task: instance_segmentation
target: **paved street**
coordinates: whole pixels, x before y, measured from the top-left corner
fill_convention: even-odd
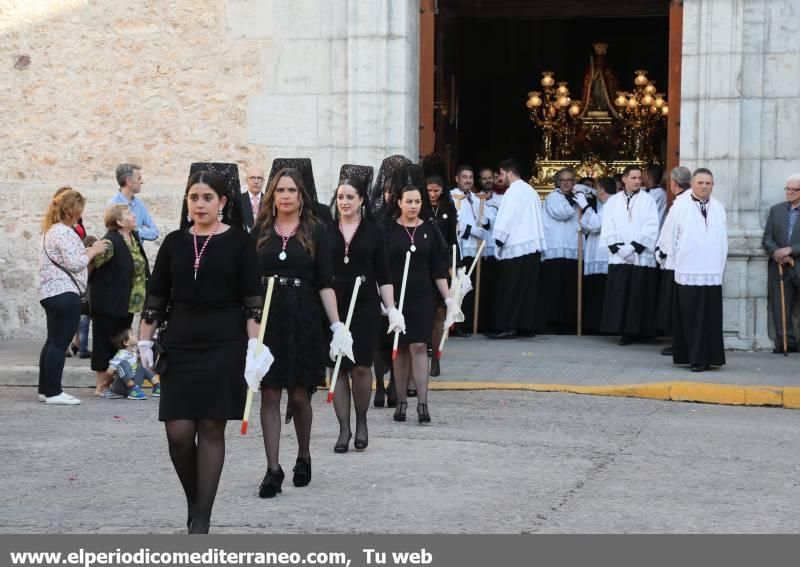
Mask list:
[[[370,410],[370,446],[365,453],[333,454],[337,423],[322,394],[314,398],[313,479],[309,487],[296,490],[289,481],[295,453],[294,430],[284,429],[282,463],[288,475],[283,494],[272,500],[259,500],[256,492],[266,465],[258,423],[243,438],[232,423],[228,437],[228,455],[213,519],[213,533],[437,533],[654,532],[799,532],[800,524],[795,505],[800,499],[798,434],[800,411],[769,408],[752,408],[524,392],[434,392],[431,398],[432,426],[393,423],[389,409]],[[78,407],[49,407],[35,401],[35,388],[0,387],[0,457],[4,494],[0,515],[0,532],[181,533],[185,517],[182,492],[169,462],[163,427],[156,421],[157,401],[95,400],[88,389],[70,389],[84,401]]]

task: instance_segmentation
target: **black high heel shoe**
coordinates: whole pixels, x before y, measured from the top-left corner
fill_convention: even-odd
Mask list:
[[[347,439],[343,442],[337,441],[334,447],[334,453],[340,454],[347,453],[349,449],[349,442],[352,437],[352,433],[348,433]]]
[[[278,472],[268,469],[262,482],[259,488],[259,496],[262,498],[272,498],[278,493],[282,492],[281,486],[285,476],[284,472],[279,464]]]
[[[359,424],[357,424],[356,429],[356,435],[354,441],[354,449],[358,451],[362,451],[367,448],[368,444],[368,432],[366,422],[363,425],[363,436],[364,437],[360,436],[361,430],[360,432]]]
[[[397,406],[393,416],[394,421],[401,422],[406,422],[406,416],[407,402],[397,402]]]
[[[385,390],[376,390],[374,398],[374,407],[381,408],[385,406]]]
[[[72,342],[70,344],[70,349],[72,353],[73,356],[77,355],[79,351],[79,347]]]
[[[407,391],[407,397],[412,397],[410,398],[417,397],[417,390],[414,388],[408,388]]]
[[[417,407],[418,419],[418,424],[428,423],[432,422],[430,416],[428,412],[428,403],[418,403]]]
[[[295,487],[303,487],[309,484],[311,479],[311,457],[298,457],[294,468],[293,483]]]

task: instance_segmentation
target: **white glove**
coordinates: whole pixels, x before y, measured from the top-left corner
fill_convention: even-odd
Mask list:
[[[625,244],[619,248],[617,254],[621,258],[628,263],[633,263],[635,260],[635,248],[630,244]]]
[[[586,196],[582,193],[577,193],[577,192],[573,195],[575,195],[575,200],[581,210],[585,209],[588,205],[588,202]]]
[[[353,352],[353,339],[351,333],[342,322],[337,322],[330,326],[333,336],[330,345],[329,355],[332,361],[335,361],[338,355],[345,356],[355,363]]]
[[[245,379],[250,389],[254,392],[258,392],[261,380],[266,375],[274,361],[274,358],[269,348],[265,345],[261,345],[260,350],[258,339],[252,338],[248,340],[248,345],[246,357],[246,364],[244,374]]]
[[[143,366],[148,370],[152,371],[154,366],[154,356],[152,348],[154,344],[152,340],[140,340],[137,344],[140,357]]]
[[[387,334],[391,334],[397,331],[405,334],[406,328],[405,320],[403,314],[395,307],[393,306],[388,309],[389,326],[388,329]]]
[[[491,236],[488,230],[480,227],[473,227],[470,233],[470,235],[484,241],[488,240]]]
[[[445,304],[447,308],[446,315],[442,329],[446,330],[455,323],[462,322],[464,321],[464,316],[460,308],[452,298],[450,297],[445,299]]]
[[[460,280],[460,287],[461,291],[460,294],[462,298],[466,296],[469,292],[473,290],[471,280],[466,274],[466,269],[462,267],[458,269],[458,276]]]

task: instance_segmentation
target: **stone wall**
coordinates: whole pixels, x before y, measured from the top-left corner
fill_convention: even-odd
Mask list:
[[[328,198],[342,162],[376,165],[389,153],[417,154],[418,104],[416,69],[418,33],[418,0],[136,0],[121,3],[80,0],[0,0],[0,105],[4,110],[0,129],[0,192],[4,205],[0,218],[0,338],[43,336],[44,317],[37,296],[38,274],[39,220],[51,195],[61,185],[70,184],[88,197],[85,221],[91,234],[102,234],[102,210],[116,188],[113,171],[119,161],[141,163],[145,180],[142,196],[164,234],[176,227],[183,186],[190,162],[209,160],[269,165],[274,157],[312,156],[320,198]],[[145,245],[152,261],[157,244]]]
[[[715,173],[715,197],[721,199],[727,209],[730,249],[724,284],[726,345],[736,348],[762,348],[771,346],[767,306],[766,257],[761,248],[761,239],[769,207],[784,199],[783,187],[789,174],[800,171],[800,8],[800,0],[685,0],[684,12],[681,123],[681,162],[691,168],[704,165]]]

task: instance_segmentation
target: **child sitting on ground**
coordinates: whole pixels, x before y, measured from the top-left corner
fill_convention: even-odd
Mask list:
[[[119,349],[109,363],[109,367],[106,371],[113,380],[110,387],[109,399],[117,399],[125,397],[134,400],[143,400],[147,398],[141,387],[146,377],[153,385],[151,396],[160,397],[160,382],[158,376],[141,364],[136,347],[137,342],[130,328],[115,335],[112,339],[115,348]]]

